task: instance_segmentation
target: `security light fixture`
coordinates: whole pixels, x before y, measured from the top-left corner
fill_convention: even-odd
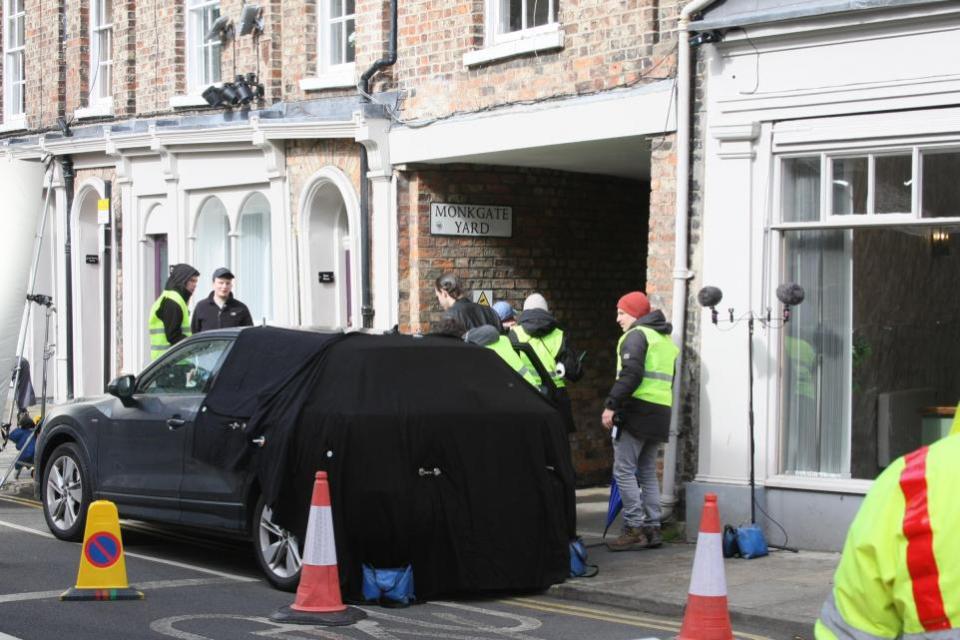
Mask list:
[[[212,85],[205,89],[201,94],[204,99],[209,105],[214,107],[224,105],[224,101],[219,87]]]
[[[239,35],[242,36],[252,34],[256,37],[260,35],[263,31],[262,8],[256,4],[247,4],[243,6],[241,13]]]
[[[240,103],[240,95],[237,87],[233,82],[225,82],[220,89],[220,93],[223,100],[226,105],[235,105]]]
[[[203,99],[212,107],[222,106],[227,107],[248,105],[252,102],[262,100],[265,93],[263,84],[258,82],[257,73],[248,73],[245,75],[239,74],[235,76],[234,82],[226,82],[220,86],[210,85],[202,94]]]
[[[720,42],[722,39],[722,34],[718,31],[703,31],[705,32],[700,32],[690,38],[689,43],[690,47],[697,47],[704,44]]]
[[[222,15],[216,19],[207,33],[205,38],[207,41],[219,38],[222,45],[233,39],[234,35],[234,26],[233,21],[226,16]]]

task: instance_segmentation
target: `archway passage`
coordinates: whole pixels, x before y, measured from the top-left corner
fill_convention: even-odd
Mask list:
[[[325,327],[352,328],[359,323],[354,310],[357,301],[353,283],[357,276],[353,267],[355,256],[352,250],[352,240],[348,210],[340,189],[332,182],[323,182],[314,189],[306,208],[307,271],[304,312],[304,322],[309,325]]]

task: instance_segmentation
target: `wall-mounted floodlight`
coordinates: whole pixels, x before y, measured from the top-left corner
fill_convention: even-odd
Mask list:
[[[260,35],[263,31],[264,26],[262,18],[262,8],[256,4],[245,4],[241,10],[239,35],[242,36],[252,34],[256,37]]]
[[[234,35],[234,26],[232,21],[226,16],[219,16],[214,22],[206,35],[206,41],[219,39],[223,45],[233,39]]]

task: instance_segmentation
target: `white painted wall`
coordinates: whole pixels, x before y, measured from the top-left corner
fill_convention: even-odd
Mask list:
[[[873,12],[748,29],[749,41],[742,31],[730,30],[721,44],[709,48],[707,84],[702,266],[696,287],[708,284],[722,287],[721,319],[732,306],[737,317],[778,307],[773,293],[779,281],[775,246],[768,242],[767,225],[777,200],[772,190],[774,153],[813,144],[834,149],[887,142],[891,136],[960,141],[960,110],[938,108],[960,104],[960,61],[956,44],[960,39],[960,13],[951,2],[945,7]],[[748,467],[746,323],[725,331],[711,325],[709,311],[701,312],[700,435],[698,481],[746,484]],[[779,475],[778,329],[766,330],[758,326],[755,341],[755,404],[757,431],[757,475],[759,484],[821,491],[864,492],[871,483],[860,480],[786,478]]]

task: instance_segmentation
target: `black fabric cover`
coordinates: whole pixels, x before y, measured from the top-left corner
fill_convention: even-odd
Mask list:
[[[413,563],[417,597],[426,598],[457,592],[540,589],[563,580],[569,571],[568,541],[575,535],[574,479],[562,416],[491,350],[447,338],[363,335],[333,336],[266,328],[243,330],[222,369],[198,422],[198,447],[208,461],[225,466],[253,464],[280,523],[302,537],[305,533],[314,472],[321,469],[329,473],[339,569],[345,599],[360,600],[361,564],[390,568]],[[249,457],[249,439],[263,434],[267,445]],[[242,432],[222,428],[223,423],[249,416]],[[275,349],[287,355],[267,358]],[[302,336],[302,349],[293,347]]]

